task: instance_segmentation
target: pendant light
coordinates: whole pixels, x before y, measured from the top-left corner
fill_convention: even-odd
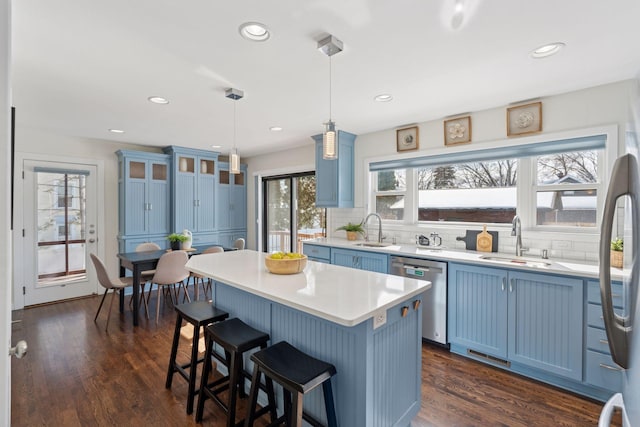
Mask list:
[[[335,160],[338,156],[338,142],[335,128],[335,124],[332,120],[331,114],[332,94],[332,80],[331,57],[335,54],[341,52],[343,49],[343,43],[332,35],[329,35],[318,42],[317,48],[329,57],[329,118],[328,122],[324,123],[325,127],[323,134],[323,159],[328,160]]]
[[[236,103],[234,102],[233,138],[233,148],[229,156],[230,160],[230,168],[229,172],[232,174],[240,174],[240,157],[237,151],[236,142]],[[230,88],[225,91],[225,96],[235,101],[243,98],[244,92],[238,89]]]

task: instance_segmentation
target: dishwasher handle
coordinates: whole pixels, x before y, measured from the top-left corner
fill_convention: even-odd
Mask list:
[[[403,264],[402,267],[405,271],[411,270],[426,273],[432,272],[434,273],[438,273],[442,274],[443,270],[441,268],[433,267],[427,267],[411,265],[407,264]]]

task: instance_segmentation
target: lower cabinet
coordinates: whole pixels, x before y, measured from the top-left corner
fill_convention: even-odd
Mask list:
[[[331,248],[331,264],[364,270],[382,273],[388,273],[388,255],[363,251]]]
[[[303,244],[303,254],[307,255],[308,259],[313,261],[327,263],[331,263],[331,250],[329,247],[304,243]]]
[[[244,230],[226,231],[218,233],[217,238],[217,244],[226,247],[230,248],[234,246],[235,239],[241,238],[245,239],[245,245],[246,243],[246,230],[242,229]]]
[[[612,393],[622,391],[622,369],[612,360],[603,320],[599,282],[594,280],[589,280],[587,290],[586,338],[585,382],[607,390]],[[615,312],[620,315],[624,315],[625,297],[622,283],[612,283],[612,297]]]
[[[517,364],[525,368],[532,368],[575,380],[582,381],[583,341],[583,280],[579,279],[460,264],[449,263],[448,308],[449,336],[452,350],[460,353],[507,366]]]

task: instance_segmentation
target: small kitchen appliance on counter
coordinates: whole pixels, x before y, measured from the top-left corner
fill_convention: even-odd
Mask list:
[[[442,248],[442,238],[436,232],[430,233],[430,237],[421,234],[415,236],[416,240],[416,246],[426,248],[434,249],[438,249]]]

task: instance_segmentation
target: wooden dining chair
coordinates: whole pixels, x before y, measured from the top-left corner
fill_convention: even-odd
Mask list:
[[[239,238],[234,241],[233,247],[238,250],[241,250],[245,249],[245,239],[243,238]]]
[[[108,326],[112,307],[115,295],[118,292],[122,292],[127,286],[132,286],[133,280],[131,277],[123,277],[116,279],[110,277],[107,272],[104,264],[101,259],[91,252],[90,256],[96,270],[99,283],[105,288],[105,291],[93,321],[96,322],[104,302],[106,296],[109,290],[113,290],[105,327],[105,331],[108,330]]]
[[[192,272],[190,272],[189,278],[193,278],[194,292],[198,287],[200,283],[206,300],[207,294],[207,289],[211,291],[211,279],[207,277],[207,281],[205,284],[205,276]],[[205,249],[202,253],[203,254],[220,253],[224,252],[223,247],[219,246],[213,246]],[[187,286],[189,283],[188,279]]]
[[[175,299],[176,304],[180,287],[185,291],[186,299],[190,302],[190,298],[183,281],[189,277],[189,272],[185,267],[188,257],[185,251],[172,251],[164,254],[159,258],[156,268],[156,271],[151,281],[157,285],[156,318],[156,324],[158,323],[162,292],[160,289],[171,285],[174,289]],[[175,287],[176,283],[179,287],[178,292],[175,292]],[[150,290],[149,295],[152,294]]]

